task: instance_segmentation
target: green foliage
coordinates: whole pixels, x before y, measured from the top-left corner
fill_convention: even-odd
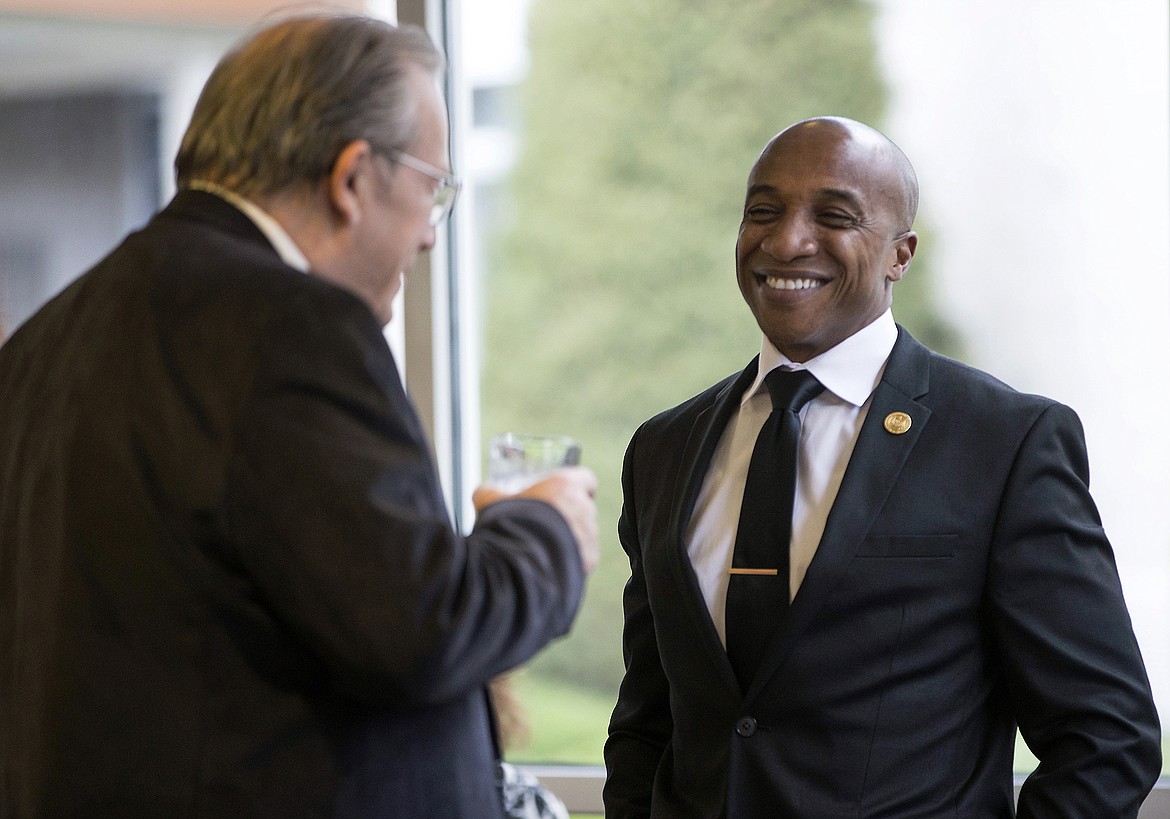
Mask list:
[[[731,4],[698,0],[533,0],[530,19],[531,73],[520,94],[520,154],[501,207],[490,218],[501,227],[490,250],[484,292],[487,309],[483,387],[485,437],[502,430],[569,433],[583,442],[585,462],[598,472],[603,559],[572,637],[548,649],[536,663],[543,674],[593,688],[613,700],[620,677],[621,590],[629,569],[614,532],[621,501],[618,477],[625,445],[639,422],[744,366],[759,349],[759,332],[735,285],[734,250],[747,173],[769,138],[791,122],[823,113],[844,115],[881,126],[885,92],[876,64],[872,4],[863,0],[743,0]],[[929,312],[925,265],[917,259],[906,288],[915,292],[898,318],[912,326]]]

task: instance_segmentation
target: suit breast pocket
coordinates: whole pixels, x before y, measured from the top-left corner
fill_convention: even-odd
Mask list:
[[[942,534],[938,535],[905,535],[868,537],[863,543],[855,556],[866,559],[948,559],[953,557],[960,539],[959,534]]]

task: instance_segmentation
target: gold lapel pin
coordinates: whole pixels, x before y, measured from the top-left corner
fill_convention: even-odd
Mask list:
[[[884,419],[884,428],[889,432],[895,435],[900,435],[906,433],[911,427],[912,421],[909,415],[903,412],[892,412]]]

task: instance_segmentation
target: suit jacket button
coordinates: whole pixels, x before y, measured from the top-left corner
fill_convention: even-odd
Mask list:
[[[742,717],[736,724],[736,730],[739,735],[743,737],[751,737],[756,732],[758,725],[757,721],[753,718],[749,717]]]

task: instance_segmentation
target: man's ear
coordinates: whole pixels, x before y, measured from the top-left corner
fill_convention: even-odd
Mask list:
[[[348,227],[356,224],[362,219],[363,201],[360,193],[364,185],[369,184],[368,175],[373,171],[372,160],[374,155],[371,145],[365,140],[355,140],[344,147],[335,160],[328,178],[328,191],[330,202],[334,211]]]
[[[895,257],[894,262],[887,273],[887,279],[892,282],[900,281],[904,276],[910,264],[917,247],[918,235],[913,231],[909,231],[896,238],[894,247]]]

